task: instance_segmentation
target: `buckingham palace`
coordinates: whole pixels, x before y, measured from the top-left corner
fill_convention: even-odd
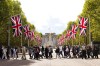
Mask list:
[[[43,35],[42,40],[42,46],[45,46],[43,47],[48,46],[50,45],[54,47],[57,45],[57,35],[54,33],[45,33],[45,35]]]

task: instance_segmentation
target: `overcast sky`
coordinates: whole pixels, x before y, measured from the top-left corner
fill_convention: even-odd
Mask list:
[[[67,23],[70,21],[73,21],[77,19],[77,17],[82,11],[85,0],[18,0],[21,2],[21,6],[23,11],[24,12],[26,17],[27,17],[28,22],[30,22],[30,23],[35,25],[37,31],[43,33],[43,34],[51,32],[53,32],[57,34],[59,34],[63,32],[66,28],[67,27]]]

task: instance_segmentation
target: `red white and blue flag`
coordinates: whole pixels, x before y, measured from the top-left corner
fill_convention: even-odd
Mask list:
[[[58,46],[60,43],[60,37],[57,41]]]
[[[66,37],[68,41],[71,37],[72,32],[69,30],[66,32]]]
[[[61,44],[63,44],[65,40],[65,36],[63,35],[62,34],[60,41]]]
[[[29,25],[25,25],[24,27],[23,25],[24,33],[27,39],[31,38],[30,37],[30,33],[31,31],[29,29]]]
[[[63,37],[61,36],[58,40],[58,45],[62,45],[63,41]]]
[[[12,16],[11,18],[13,31],[14,35],[12,36],[18,36],[22,34],[22,26],[21,22],[20,15],[15,15],[17,16]]]
[[[76,34],[78,27],[79,26],[73,25],[72,24],[72,29],[71,33],[72,32],[71,36],[74,40],[76,38]]]
[[[40,43],[41,45],[42,40],[37,34],[35,38],[39,45]]]
[[[88,19],[89,18],[79,17],[79,22],[80,34],[80,35],[84,34],[82,35],[86,35],[86,31]]]
[[[30,36],[29,36],[31,40],[34,40],[35,36],[34,35],[34,31],[31,31],[30,34]]]

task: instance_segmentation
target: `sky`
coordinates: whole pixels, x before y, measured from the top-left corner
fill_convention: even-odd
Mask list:
[[[67,27],[68,22],[70,21],[74,21],[78,18],[77,17],[82,11],[85,0],[19,0],[21,3],[21,7],[23,11],[24,12],[26,17],[29,23],[30,22],[32,25],[33,23],[36,29],[36,31],[43,33],[41,34],[49,33],[53,32],[57,34],[61,34]]]

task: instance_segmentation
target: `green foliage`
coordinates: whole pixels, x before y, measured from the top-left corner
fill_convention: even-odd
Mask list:
[[[25,16],[23,11],[22,10],[20,6],[22,4],[17,0],[0,0],[0,43],[4,45],[7,45],[8,41],[8,30],[10,27],[10,45],[13,46],[20,46],[21,44],[21,36],[15,38],[14,36],[13,38],[13,31],[11,26],[12,26],[11,20],[10,17],[16,15],[20,14],[19,15],[21,16],[22,24],[23,25],[30,24],[30,30],[34,30],[35,32],[35,26],[29,23],[28,22]],[[22,42],[23,44],[27,44],[28,42],[28,40],[25,40],[24,30],[23,32],[22,30],[23,35],[22,33]],[[30,41],[30,44],[34,44],[34,41]]]
[[[89,21],[90,23],[90,32],[92,36],[91,39],[92,37],[92,41],[100,41],[100,21],[99,23],[100,19],[100,0],[85,0],[85,2],[83,10],[81,14],[79,15],[83,17],[89,18],[88,26],[87,29],[86,34],[88,35],[84,36],[80,36],[79,38],[79,32],[80,34],[79,28],[76,35],[76,39],[74,41],[73,39],[74,44],[79,44],[80,41],[80,44],[87,43],[85,44],[89,44]],[[63,33],[64,34],[66,34],[66,30],[70,30],[71,30],[71,26],[72,22],[71,20],[67,25],[66,29]],[[74,23],[78,25],[79,19],[78,21],[78,17]],[[72,40],[66,42],[69,43],[70,43],[71,45],[72,41]]]
[[[100,41],[100,28],[99,30],[100,26],[100,21],[99,23],[100,17],[100,0],[86,0],[86,2],[85,2],[83,11],[81,15],[85,17],[88,17],[89,19],[90,25],[90,29],[91,27],[90,32],[91,32],[93,41]]]

